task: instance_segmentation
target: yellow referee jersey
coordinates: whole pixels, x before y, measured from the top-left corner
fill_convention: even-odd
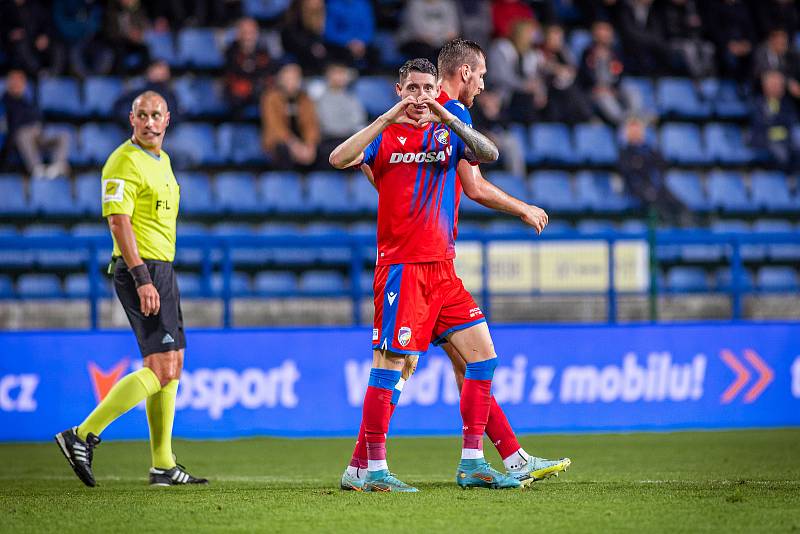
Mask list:
[[[130,216],[140,256],[144,259],[167,261],[174,261],[175,252],[176,224],[180,196],[179,187],[172,171],[169,156],[162,149],[160,158],[128,140],[114,150],[107,160],[102,171],[102,212],[104,217],[114,214],[125,214]],[[114,240],[114,256],[122,256],[118,243]]]

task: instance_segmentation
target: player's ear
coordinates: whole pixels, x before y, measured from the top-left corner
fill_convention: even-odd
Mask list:
[[[402,88],[400,84],[401,83],[396,83],[396,93],[399,98],[401,96]]]
[[[134,113],[132,109],[129,113],[129,121],[132,128],[134,127]]]
[[[466,83],[468,82],[471,74],[471,68],[468,64],[464,64],[461,68],[462,81]]]
[[[167,111],[166,115],[166,119],[165,123],[164,128],[168,127],[170,123],[171,115],[169,111]]]

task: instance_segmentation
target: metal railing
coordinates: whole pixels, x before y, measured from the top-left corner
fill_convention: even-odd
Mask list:
[[[741,251],[742,245],[768,245],[783,244],[800,245],[800,232],[756,233],[718,233],[701,230],[650,231],[646,232],[601,232],[586,234],[574,232],[546,232],[539,237],[530,232],[500,233],[462,233],[458,242],[477,242],[481,248],[481,287],[478,293],[485,316],[491,317],[491,297],[500,293],[490,291],[489,243],[520,242],[542,243],[558,241],[579,242],[605,242],[608,250],[608,282],[606,291],[570,292],[570,295],[602,295],[606,297],[608,323],[617,321],[618,297],[622,294],[650,295],[650,320],[657,320],[656,299],[666,291],[659,284],[657,247],[675,245],[721,245],[730,247],[730,253],[722,253],[722,258],[729,261],[731,272],[731,286],[727,293],[731,296],[733,320],[742,317],[742,296],[747,293],[744,283],[745,268]],[[371,287],[361,287],[362,273],[368,260],[363,249],[376,244],[374,238],[343,233],[322,235],[268,235],[184,236],[178,238],[177,248],[201,250],[200,269],[204,282],[200,297],[222,298],[223,304],[223,326],[228,329],[233,324],[232,301],[240,296],[233,293],[232,280],[235,264],[233,251],[261,249],[346,248],[351,252],[347,270],[350,288],[310,294],[306,293],[288,296],[349,297],[352,301],[352,323],[357,325],[362,323],[360,300],[371,293]],[[43,254],[59,251],[80,252],[88,274],[89,290],[86,296],[61,295],[60,298],[88,299],[90,306],[90,324],[92,329],[99,329],[99,302],[106,297],[101,281],[107,261],[103,261],[102,251],[110,251],[111,238],[103,236],[86,237],[64,236],[20,237],[0,236],[0,253],[6,257],[16,251]],[[648,243],[650,260],[650,282],[647,291],[620,292],[615,285],[615,244],[624,241],[640,241]],[[209,282],[213,272],[221,272],[222,285],[220,293],[213,291]],[[545,291],[513,292],[517,295],[553,295]],[[262,293],[247,296],[268,298],[287,295]],[[47,294],[25,298],[54,298]]]

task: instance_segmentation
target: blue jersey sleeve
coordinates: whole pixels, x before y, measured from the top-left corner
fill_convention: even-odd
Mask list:
[[[382,133],[368,145],[364,151],[364,158],[363,163],[367,164],[368,166],[372,167],[373,165],[379,149],[382,137]]]
[[[443,106],[465,124],[471,128],[473,124],[471,115],[468,109],[464,104],[457,100],[451,99]],[[477,160],[473,160],[471,156],[471,152],[462,140],[457,135],[453,134],[455,152],[458,159],[466,159],[473,164],[478,164]]]

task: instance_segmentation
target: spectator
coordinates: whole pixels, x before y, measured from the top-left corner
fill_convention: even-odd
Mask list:
[[[798,153],[792,142],[791,135],[792,126],[796,124],[798,119],[793,103],[786,95],[786,83],[784,75],[778,70],[768,70],[762,74],[762,95],[756,98],[752,111],[751,128],[751,144],[776,166],[785,172],[792,172],[798,169]]]
[[[367,124],[367,113],[362,103],[348,88],[352,78],[351,71],[344,64],[330,63],[326,70],[326,88],[316,101],[316,107],[322,139],[319,152],[321,156],[327,156],[342,142]],[[326,168],[329,166],[326,158],[320,158],[323,162]]]
[[[144,36],[150,24],[146,14],[140,4],[139,0],[114,0],[106,12],[105,30],[108,41],[115,50],[115,69],[118,74],[138,74],[145,70],[150,61],[149,50],[144,40]]]
[[[257,96],[262,92],[266,79],[272,66],[272,60],[268,51],[259,42],[259,29],[258,24],[253,18],[243,18],[238,21],[236,29],[237,33],[235,41],[230,45],[225,54],[226,60],[225,88],[227,97],[235,114],[241,117],[246,107],[257,105]]]
[[[795,37],[800,26],[800,16],[796,0],[758,0],[751,3],[751,8],[755,13],[755,18],[759,35],[763,37],[768,35],[771,30],[779,27],[785,29],[791,40]]]
[[[789,49],[788,35],[784,29],[774,29],[769,34],[766,41],[759,46],[753,57],[755,80],[761,80],[764,73],[771,70],[780,71],[786,79],[788,92],[795,100],[800,99],[800,84],[798,80],[800,76],[800,63],[796,53]]]
[[[660,153],[646,143],[646,127],[644,121],[637,117],[631,117],[624,123],[624,142],[619,155],[618,169],[627,189],[649,209],[654,210],[660,215],[663,220],[674,222],[686,221],[688,214],[685,205],[673,195],[666,185],[664,177],[667,166],[665,161]]]
[[[374,38],[375,22],[371,2],[367,0],[326,0],[326,9],[324,38],[333,59],[344,63],[363,71],[367,70],[371,65],[377,65],[378,54],[376,49],[371,45]]]
[[[518,19],[513,23],[509,37],[496,39],[489,51],[487,64],[491,66],[488,72],[489,80],[498,92],[509,114],[521,122],[531,122],[542,118],[542,111],[547,103],[547,93],[541,73],[542,62],[540,56],[532,45],[537,28],[535,20],[529,19]]]
[[[722,75],[734,78],[742,82],[749,78],[750,70],[750,62],[755,40],[755,32],[749,9],[743,0],[705,0],[702,4],[706,10],[703,19],[710,22],[707,27],[716,48],[716,55],[719,71]]]
[[[65,51],[56,38],[55,31],[50,11],[35,0],[14,0],[5,2],[0,10],[0,40],[5,50],[10,51],[12,66],[23,69],[29,76],[34,77],[41,75],[58,75],[65,69]]]
[[[703,23],[694,0],[665,0],[660,6],[657,15],[663,26],[663,33],[666,41],[679,63],[678,67],[682,72],[696,79],[710,76],[714,74],[714,48],[712,44],[703,38]]]
[[[474,127],[491,138],[499,148],[500,154],[500,161],[508,172],[516,176],[521,177],[525,175],[525,150],[521,141],[508,130],[510,123],[508,115],[503,111],[502,100],[497,92],[492,90],[485,90],[475,100],[471,111]]]
[[[330,52],[324,38],[326,12],[324,0],[295,0],[287,11],[281,32],[283,46],[286,52],[295,58],[306,71],[315,74],[320,73],[330,57]]]
[[[627,0],[620,8],[618,25],[624,52],[626,69],[633,74],[653,76],[668,73],[672,62],[672,56],[664,38],[660,23],[653,5],[653,0]]]
[[[320,138],[320,130],[314,103],[302,89],[302,71],[299,65],[289,62],[278,71],[275,86],[265,91],[261,97],[262,144],[265,150],[270,156],[276,169],[290,169],[298,166],[306,170],[315,162]]]
[[[118,97],[113,106],[113,117],[126,129],[130,127],[129,116],[131,104],[135,97],[146,91],[153,91],[159,94],[166,100],[170,115],[170,121],[173,125],[180,121],[180,108],[176,93],[170,88],[171,74],[170,66],[164,60],[156,60],[148,66],[144,80]]]
[[[493,0],[491,12],[492,14],[493,32],[495,37],[508,38],[511,34],[514,25],[517,20],[522,20],[529,21],[535,24],[536,20],[534,13],[531,7],[524,2],[517,0]]]
[[[592,24],[592,41],[590,45],[584,52],[579,73],[579,79],[582,87],[590,92],[592,101],[604,119],[615,124],[621,124],[625,118],[625,115],[637,107],[632,94],[624,93],[620,85],[621,76],[624,69],[623,64],[613,46],[614,40],[614,30],[608,22],[599,21]]]
[[[547,115],[548,120],[571,123],[584,122],[594,118],[591,106],[583,92],[576,84],[577,72],[574,59],[569,49],[564,46],[564,30],[556,24],[546,27],[544,41],[541,48],[542,69],[547,87],[548,100]]]
[[[104,41],[99,33],[103,13],[102,8],[95,0],[54,0],[53,9],[55,25],[61,37],[67,45],[70,65],[76,75],[83,78],[90,75],[107,74],[111,72],[114,62],[114,54]]]
[[[227,25],[241,16],[241,0],[144,0],[145,9],[154,21],[154,26],[160,31],[177,30],[183,27],[212,26],[223,26]]]
[[[402,18],[402,24],[398,33],[398,40],[401,44],[400,51],[408,57],[424,57],[436,64],[439,51],[444,44],[459,35],[460,26],[456,3],[452,0],[412,0],[406,5]]]
[[[462,30],[462,35],[470,36],[470,39],[478,43],[483,47],[488,48],[492,31],[492,18],[491,3],[487,0],[460,0],[458,4],[460,11],[460,15]]]
[[[69,136],[64,132],[46,132],[43,128],[42,114],[37,104],[28,96],[27,77],[22,70],[13,70],[8,73],[6,80],[6,90],[2,100],[7,114],[8,137],[18,150],[29,173],[36,178],[53,178],[69,173],[67,158],[69,147]],[[42,151],[52,148],[51,164],[45,166]]]

